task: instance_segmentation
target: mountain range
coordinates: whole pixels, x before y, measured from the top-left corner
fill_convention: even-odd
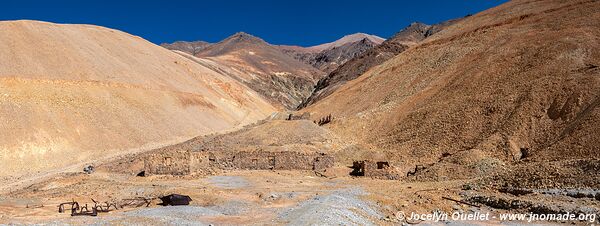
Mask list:
[[[325,97],[330,94],[343,84],[358,77],[371,68],[380,64],[399,54],[410,47],[415,45],[432,35],[461,20],[462,19],[453,19],[439,24],[429,25],[417,22],[411,24],[387,40],[377,45],[371,45],[372,47],[359,52],[336,68],[318,82],[311,96],[302,103],[299,108],[305,107]]]
[[[165,48],[185,53],[197,58],[196,61],[201,62],[206,66],[215,68],[215,70],[228,71],[229,75],[262,95],[273,104],[282,109],[295,109],[311,95],[317,82],[329,72],[354,57],[382,43],[384,39],[376,36],[360,33],[345,36],[332,42],[310,47],[272,45],[259,38],[243,32],[239,32],[217,43],[210,43],[202,41],[187,42],[182,41],[160,44]]]

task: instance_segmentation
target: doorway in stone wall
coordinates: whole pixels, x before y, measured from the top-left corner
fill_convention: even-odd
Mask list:
[[[275,161],[275,157],[273,156],[269,156],[268,159],[269,169],[274,169],[275,167],[276,162]]]
[[[258,159],[253,158],[252,160],[251,158],[251,165],[252,163],[251,168],[254,169],[258,169],[259,167],[258,163]]]

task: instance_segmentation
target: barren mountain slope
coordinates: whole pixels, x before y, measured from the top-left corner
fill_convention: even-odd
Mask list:
[[[310,47],[288,46],[283,45],[277,47],[281,50],[291,56],[305,63],[309,64],[322,71],[328,73],[332,71],[349,60],[382,43],[385,39],[372,35],[361,33],[354,33],[356,34],[347,35],[333,42],[332,42]]]
[[[328,73],[336,69],[341,65],[361,54],[373,48],[380,44],[375,42],[374,42],[367,38],[362,39],[357,42],[347,43],[343,45],[324,50],[316,54],[312,55],[309,63],[324,72]]]
[[[346,61],[319,81],[310,97],[299,106],[305,107],[329,95],[348,81],[355,79],[371,68],[380,64],[388,60],[409,48],[410,46],[415,45],[422,41],[426,38],[438,32],[460,20],[461,19],[455,19],[432,25],[428,25],[416,22],[411,24],[382,43],[359,53],[358,55],[351,58]]]
[[[437,178],[465,176],[451,167],[462,167],[481,172],[509,163],[536,161],[597,158],[600,147],[600,91],[600,1],[513,1],[462,20],[348,83],[329,96],[306,109],[316,118],[331,113],[335,121],[329,126],[336,132],[368,149],[387,154],[389,158],[405,162],[407,168],[420,164],[440,163],[452,166],[434,174]]]
[[[199,53],[203,50],[211,45],[212,44],[204,41],[195,41],[191,42],[183,41],[176,41],[178,42],[168,43],[163,43],[159,46],[161,46],[168,49],[181,51],[192,55],[195,55]]]
[[[277,48],[254,36],[241,32],[235,34],[228,38],[205,49],[195,56],[213,61],[221,65],[228,67],[234,71],[233,77],[245,84],[265,97],[275,105],[283,108],[292,109],[298,106],[300,102],[308,97],[317,81],[322,77],[323,73],[314,68],[295,59],[287,55]]]
[[[184,140],[197,135],[226,130],[264,118],[275,109],[257,94],[235,80],[210,70],[179,55],[142,39],[119,31],[90,25],[64,25],[31,21],[0,21],[0,125],[0,176],[49,170],[116,154],[128,149],[151,147]]]
[[[382,38],[375,35],[366,34],[364,33],[354,33],[356,34],[347,35],[333,42],[323,44],[315,46],[309,47],[308,48],[309,50],[314,51],[322,51],[327,49],[331,49],[337,47],[350,43],[352,43],[360,41],[364,39],[367,39],[372,42],[377,44],[381,44],[385,39]]]

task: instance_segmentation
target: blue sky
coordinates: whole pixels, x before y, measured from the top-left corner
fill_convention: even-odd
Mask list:
[[[157,44],[164,42],[201,40],[216,42],[238,31],[244,31],[264,39],[272,44],[289,44],[309,46],[332,41],[346,34],[361,32],[373,34],[386,38],[392,35],[414,21],[430,24],[479,12],[506,2],[502,0],[475,0],[453,1],[434,0],[408,1],[360,0],[318,1],[314,0],[248,1],[198,1],[178,0],[166,1],[152,0],[90,1],[80,0],[44,1],[22,0],[4,0],[0,7],[0,20],[30,19],[61,23],[78,23],[93,24],[113,28],[137,35]]]

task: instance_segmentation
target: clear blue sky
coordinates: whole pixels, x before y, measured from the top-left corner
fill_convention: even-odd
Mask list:
[[[213,0],[209,1],[175,0],[169,1],[147,0],[106,0],[102,1],[80,0],[35,1],[31,0],[4,0],[0,5],[0,20],[30,19],[61,23],[78,23],[93,24],[121,30],[144,38],[154,43],[171,42],[178,40],[201,40],[216,42],[238,31],[244,31],[264,39],[272,44],[290,44],[308,46],[332,41],[346,34],[361,32],[373,34],[386,38],[392,35],[414,21],[430,24],[479,12],[506,2],[502,0],[465,0],[461,1],[427,0],[404,1],[364,0],[341,0],[331,1],[303,0],[257,1]]]

